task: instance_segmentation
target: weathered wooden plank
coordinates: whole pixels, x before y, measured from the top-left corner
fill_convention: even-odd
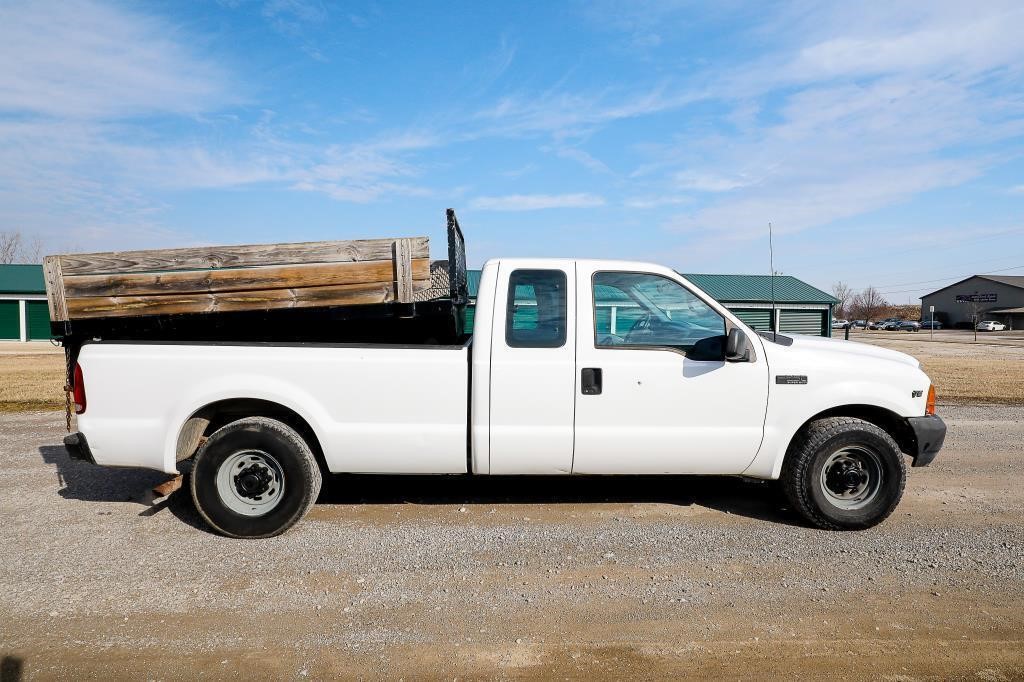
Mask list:
[[[68,321],[68,314],[65,300],[64,279],[62,274],[60,256],[46,256],[43,265],[44,277],[49,313],[51,321]]]
[[[394,268],[397,300],[402,303],[408,303],[413,301],[413,273],[411,257],[412,246],[409,239],[396,239],[394,246]],[[428,261],[427,275],[429,279],[429,263]]]
[[[392,281],[375,283],[239,292],[218,292],[177,295],[86,297],[68,299],[68,311],[71,319],[173,314],[263,310],[325,306],[375,304],[395,301],[395,289]],[[416,287],[429,288],[429,280],[416,281]]]
[[[381,282],[392,280],[395,265],[390,259],[374,261],[237,268],[216,270],[151,273],[65,276],[64,281],[66,298],[185,294],[301,288]],[[416,280],[430,279],[429,258],[411,260],[411,279]]]
[[[386,239],[329,241],[262,245],[218,246],[175,249],[63,255],[59,258],[64,276],[94,274],[135,273],[176,270],[198,270],[296,264],[386,260],[391,259],[394,239]],[[409,238],[412,245],[412,258],[429,258],[429,239],[425,237]]]

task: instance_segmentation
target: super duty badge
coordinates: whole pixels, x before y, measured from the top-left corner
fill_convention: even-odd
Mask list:
[[[776,375],[776,384],[793,385],[806,385],[808,382],[808,377],[805,375]]]

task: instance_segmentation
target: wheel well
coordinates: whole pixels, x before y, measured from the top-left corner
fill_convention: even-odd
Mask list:
[[[887,432],[896,442],[902,452],[909,456],[915,456],[917,452],[917,446],[916,435],[905,418],[887,409],[870,405],[847,405],[829,409],[812,416],[798,429],[797,434],[803,432],[811,422],[825,418],[839,416],[858,418],[873,424]]]
[[[176,460],[180,462],[193,456],[205,440],[217,430],[229,423],[247,417],[265,417],[277,420],[293,428],[307,443],[320,464],[325,468],[325,462],[322,448],[314,431],[307,421],[292,409],[271,401],[245,398],[218,401],[204,406],[191,415],[180,429],[176,449]]]

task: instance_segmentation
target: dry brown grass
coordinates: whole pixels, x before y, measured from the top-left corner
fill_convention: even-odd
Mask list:
[[[860,332],[853,340],[880,346],[907,353],[917,358],[935,386],[939,402],[971,402],[1024,403],[1024,339],[984,337],[977,343],[972,341],[969,333],[960,334],[950,333],[936,334],[933,342],[922,334],[881,334]]]
[[[1024,362],[1016,359],[1004,362],[995,359],[972,357],[923,357],[917,354],[923,368],[935,386],[939,402],[975,402],[1024,403]]]
[[[63,409],[65,403],[63,390],[64,382],[64,353],[58,353],[6,354],[0,355],[0,412],[58,409]]]

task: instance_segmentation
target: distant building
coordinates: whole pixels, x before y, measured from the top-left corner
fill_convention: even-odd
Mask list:
[[[972,326],[972,316],[976,313],[978,321],[993,320],[1004,323],[1011,329],[1024,329],[1024,276],[986,275],[975,275],[922,296],[922,318],[930,319],[929,306],[935,306],[935,319],[947,326]]]
[[[49,313],[46,299],[43,273],[41,265],[0,265],[0,340],[28,341],[33,340],[47,340],[51,338]]]
[[[767,275],[689,274],[681,275],[728,308],[745,323],[757,331],[775,331],[824,336],[831,336],[832,308],[838,302],[836,298],[792,276],[781,275],[774,277],[775,315],[772,319],[772,277]],[[602,322],[621,303],[611,299],[597,301],[598,321]],[[471,304],[475,304],[480,277],[480,270],[469,270],[468,285]],[[467,329],[472,329],[473,311],[471,306],[467,311]]]

